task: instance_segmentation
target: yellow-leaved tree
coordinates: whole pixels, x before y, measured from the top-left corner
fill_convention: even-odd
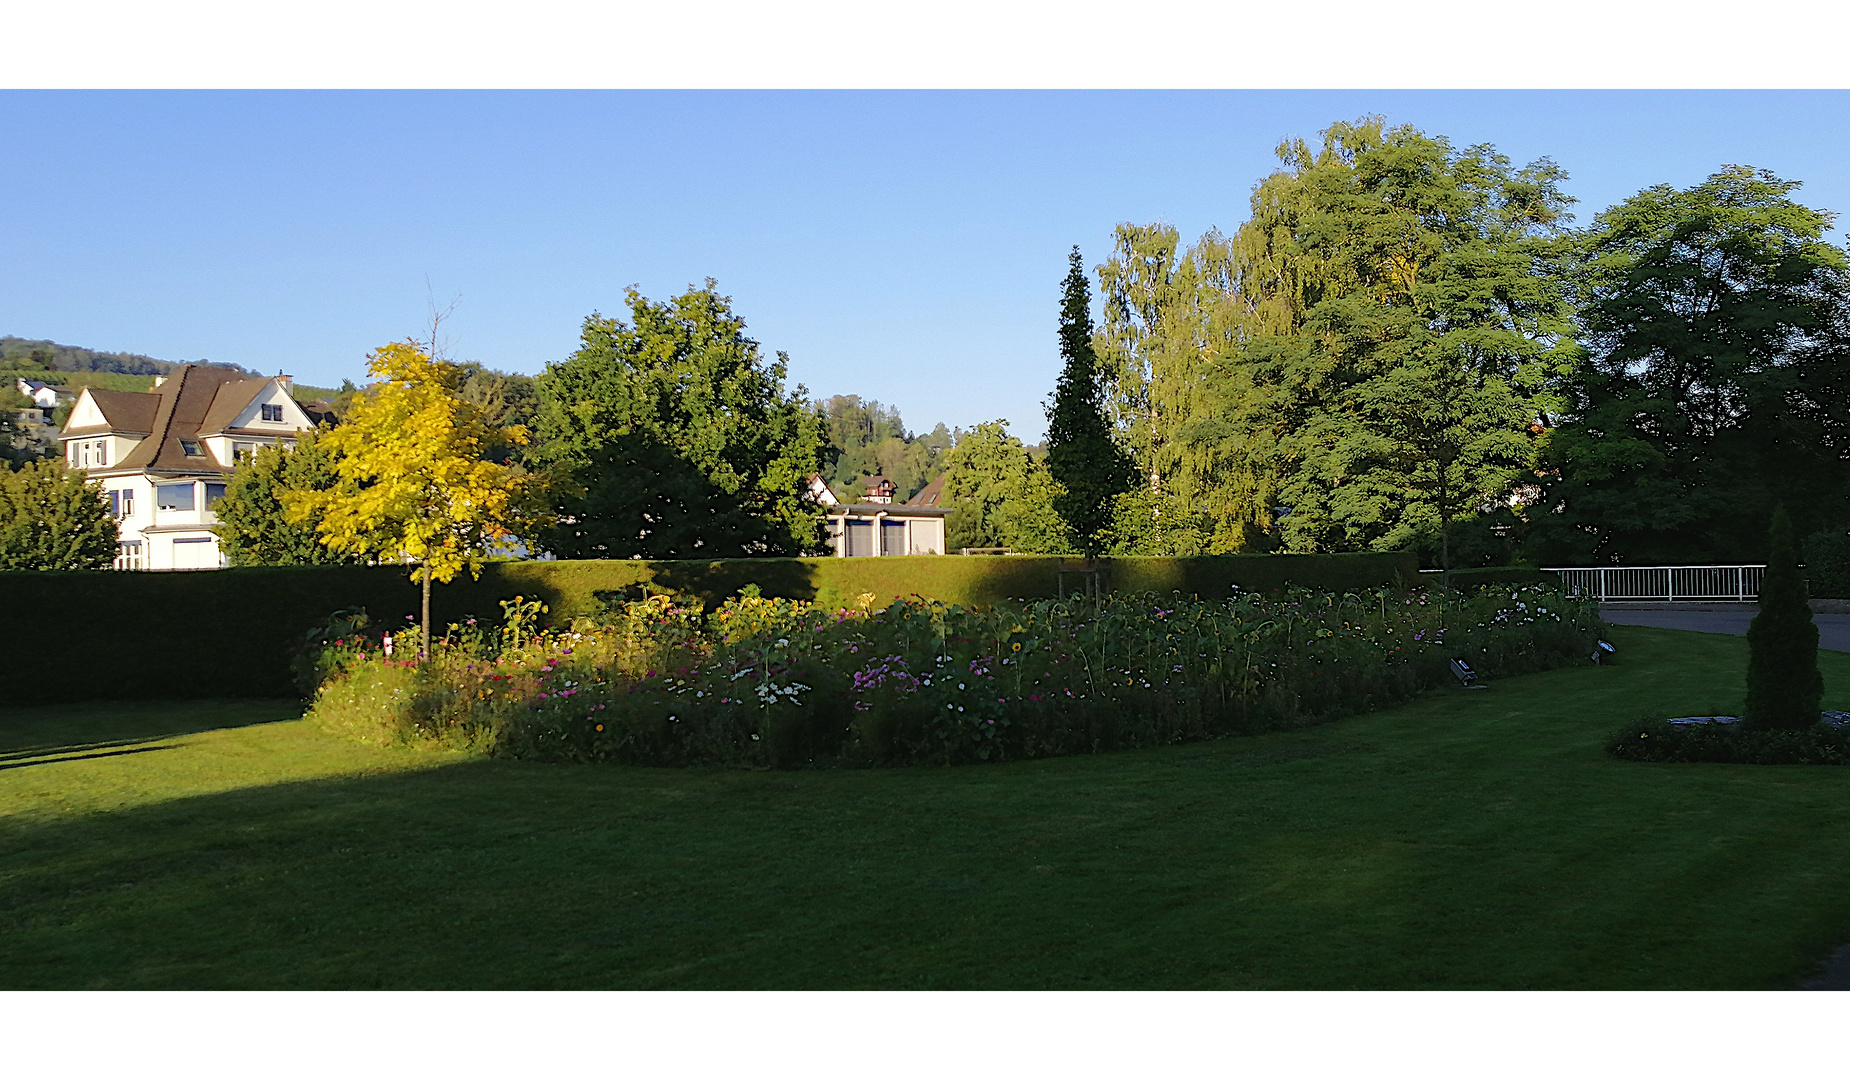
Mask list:
[[[465,372],[460,365],[433,358],[416,342],[396,342],[380,348],[368,356],[368,370],[377,382],[354,401],[346,420],[321,438],[321,445],[334,452],[338,482],[331,490],[286,492],[281,495],[288,518],[301,524],[320,514],[319,537],[329,549],[386,560],[415,561],[422,586],[422,657],[430,654],[430,581],[449,582],[463,569],[478,579],[483,561],[492,551],[544,525],[535,510],[537,478],[515,467],[485,459],[496,446],[523,446],[529,439],[525,427],[496,427],[456,391]]]

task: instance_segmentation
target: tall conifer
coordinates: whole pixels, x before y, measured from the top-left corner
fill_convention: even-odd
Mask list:
[[[1113,500],[1134,484],[1134,468],[1126,452],[1116,443],[1103,413],[1097,357],[1094,350],[1089,285],[1077,245],[1069,255],[1069,272],[1064,280],[1059,334],[1063,368],[1047,411],[1049,421],[1047,465],[1063,489],[1055,497],[1055,506],[1082,552],[1089,557],[1101,550],[1101,535],[1110,525]]]
[[[1817,663],[1818,630],[1813,620],[1806,583],[1800,569],[1790,521],[1783,504],[1773,514],[1769,559],[1759,593],[1759,611],[1747,631],[1750,654],[1747,678],[1746,722],[1759,729],[1805,729],[1819,722],[1822,697],[1822,675]]]

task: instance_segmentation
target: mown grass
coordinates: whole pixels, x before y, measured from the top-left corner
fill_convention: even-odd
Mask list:
[[[1624,764],[1601,753],[1602,738],[1642,712],[1721,710],[1738,705],[1746,648],[1740,638],[1616,627],[1623,664],[1531,675],[1298,732],[1149,751],[979,767],[785,773],[548,765],[356,746],[290,720],[290,702],[64,707],[0,712],[0,984],[10,987],[1315,987],[1754,988],[1797,984],[1850,930],[1850,768]],[[1827,707],[1850,707],[1850,655],[1825,653]]]

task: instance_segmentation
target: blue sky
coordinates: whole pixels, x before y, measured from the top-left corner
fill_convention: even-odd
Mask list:
[[[1282,136],[1312,136],[1331,121],[1376,112],[1465,144],[1489,141],[1521,163],[1547,154],[1567,169],[1580,220],[1652,183],[1693,184],[1725,162],[1757,165],[1806,183],[1799,196],[1813,206],[1850,209],[1850,95],[1834,92],[1359,91],[1093,92],[26,92],[0,93],[0,332],[172,359],[226,360],[325,386],[361,376],[367,349],[421,329],[430,298],[461,298],[446,329],[455,356],[529,374],[571,352],[586,313],[618,313],[627,284],[659,299],[711,275],[767,349],[790,352],[792,377],[815,394],[854,393],[898,405],[912,428],[1005,418],[1030,441],[1044,430],[1041,408],[1058,367],[1054,325],[1066,251],[1077,242],[1091,265],[1104,258],[1116,222],[1167,220],[1191,238],[1209,227],[1237,228]]]

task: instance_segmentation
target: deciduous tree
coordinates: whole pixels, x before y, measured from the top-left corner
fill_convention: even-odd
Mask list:
[[[103,500],[100,482],[89,482],[84,471],[68,468],[62,458],[56,457],[26,464],[18,472],[0,468],[0,570],[98,570],[110,567],[117,553],[118,527]]]
[[[1546,159],[1520,170],[1487,145],[1455,150],[1446,140],[1372,119],[1328,128],[1319,149],[1292,142],[1279,151],[1286,167],[1255,190],[1253,219],[1236,234],[1234,258],[1248,327],[1210,375],[1223,418],[1214,432],[1224,475],[1253,478],[1287,511],[1278,528],[1287,547],[1300,551],[1399,549],[1454,517],[1505,501],[1531,479],[1541,420],[1558,411],[1560,387],[1578,362],[1559,263],[1566,198],[1558,189],[1563,173]]]
[[[946,460],[945,495],[952,512],[947,523],[947,548],[953,550],[965,547],[1006,547],[1022,553],[1061,553],[1073,550],[1066,524],[1054,506],[1062,491],[1042,460],[1037,460],[1019,440],[1008,434],[1004,420],[980,424],[964,434]]]
[[[1744,166],[1730,166],[1689,189],[1655,186],[1600,214],[1581,241],[1580,315],[1590,360],[1574,385],[1569,419],[1554,432],[1547,451],[1545,495],[1530,534],[1540,556],[1548,561],[1666,563],[1746,561],[1758,557],[1771,508],[1780,501],[1792,508],[1801,534],[1850,524],[1850,338],[1846,316],[1850,277],[1844,253],[1824,239],[1833,215],[1803,206],[1791,196],[1799,184]]]
[[[307,565],[367,562],[366,555],[336,549],[323,542],[320,526],[325,514],[317,510],[298,520],[290,518],[283,499],[288,492],[321,492],[334,490],[340,483],[335,456],[316,431],[302,432],[294,448],[264,447],[237,465],[224,494],[212,507],[220,521],[214,528],[221,549],[232,567],[260,565]]]
[[[388,561],[401,559],[416,563],[422,590],[423,655],[428,655],[430,582],[448,582],[465,569],[477,577],[484,559],[542,523],[530,500],[536,493],[535,479],[520,468],[484,459],[498,445],[524,445],[525,429],[489,425],[480,410],[457,393],[463,374],[458,365],[433,359],[416,343],[402,342],[383,346],[368,357],[368,369],[377,382],[354,401],[345,422],[320,438],[335,460],[336,485],[327,490],[285,491],[281,497],[292,521],[303,525],[320,515],[316,528],[326,545],[338,552]]]
[[[786,393],[787,355],[767,363],[731,306],[710,281],[662,304],[629,290],[630,321],[594,315],[586,320],[579,351],[540,375],[539,446],[546,460],[562,479],[554,505],[558,524],[546,534],[547,547],[563,557],[678,558],[796,555],[823,550],[818,508],[804,499],[808,476],[823,470],[826,428],[801,387]]]

